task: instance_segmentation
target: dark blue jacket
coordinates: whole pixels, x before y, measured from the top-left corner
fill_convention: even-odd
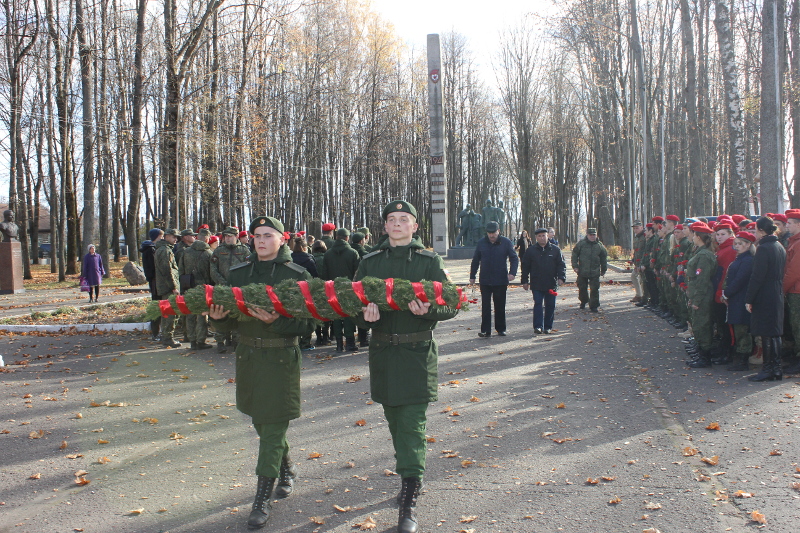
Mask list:
[[[522,267],[521,284],[529,283],[532,291],[545,291],[552,290],[557,291],[559,279],[566,281],[566,266],[561,249],[549,242],[542,248],[538,243],[528,248],[522,259]]]
[[[148,282],[155,280],[156,273],[154,256],[155,252],[155,243],[149,240],[147,240],[142,243],[140,251],[142,262],[143,271]]]
[[[311,254],[303,252],[292,252],[291,254],[292,262],[301,266],[302,266],[308,270],[312,277],[320,277],[316,266],[316,262],[314,258]]]
[[[750,331],[753,336],[775,337],[783,335],[784,311],[784,294],[782,285],[786,255],[786,251],[774,235],[766,235],[759,240],[754,259],[753,268],[746,295],[746,303],[752,304],[752,312],[750,320]]]
[[[751,253],[747,252],[742,254],[738,254],[734,261],[729,265],[724,284],[723,294],[727,300],[727,323],[733,325],[750,325],[750,314],[745,307],[745,300],[747,288],[751,277],[754,259]]]
[[[491,243],[487,236],[480,239],[476,245],[476,249],[472,260],[469,279],[475,279],[480,265],[480,275],[479,284],[484,285],[509,285],[508,274],[516,276],[519,263],[519,258],[514,250],[513,244],[508,238],[499,236],[495,243]],[[510,260],[510,271],[507,265],[507,259]]]

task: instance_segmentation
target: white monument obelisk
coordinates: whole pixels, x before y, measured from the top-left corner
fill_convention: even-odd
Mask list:
[[[442,96],[442,82],[440,38],[438,34],[427,34],[427,41],[429,113],[430,121],[430,182],[431,204],[431,220],[434,251],[440,255],[446,255],[449,247],[448,236],[448,218],[445,156],[444,152],[445,144]]]

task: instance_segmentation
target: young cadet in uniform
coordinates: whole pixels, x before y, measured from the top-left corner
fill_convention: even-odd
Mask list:
[[[643,286],[644,288],[643,277],[643,272],[641,269],[642,258],[644,254],[644,248],[646,240],[646,233],[641,221],[635,220],[632,225],[633,233],[633,255],[631,259],[632,267],[631,280],[635,291],[635,295],[631,302],[636,303],[640,302],[644,299]]]
[[[174,229],[168,229],[165,233],[163,239],[157,242],[154,259],[156,274],[156,286],[158,299],[166,299],[172,294],[179,294],[179,283],[178,268],[173,251],[173,248],[179,237],[178,231]],[[161,342],[166,346],[173,348],[181,347],[181,344],[174,339],[175,321],[175,315],[162,317],[161,328]]]
[[[329,250],[335,245],[334,232],[336,229],[336,225],[332,223],[324,223],[322,226],[322,236],[320,240],[325,243],[328,250]]]
[[[217,331],[238,330],[240,335],[236,351],[236,408],[250,416],[260,439],[256,472],[258,476],[257,492],[248,521],[250,528],[262,528],[270,517],[273,488],[275,498],[285,498],[292,493],[296,472],[289,456],[289,446],[286,435],[290,420],[300,417],[301,392],[300,385],[301,353],[298,338],[313,331],[315,322],[311,319],[287,318],[275,312],[269,313],[260,309],[249,308],[250,313],[258,320],[240,322],[228,316],[229,312],[219,305],[212,305],[207,313]],[[291,261],[291,253],[285,242],[282,223],[273,217],[261,216],[255,218],[248,228],[254,239],[254,251],[248,262],[232,267],[229,272],[229,283],[233,288],[255,283],[262,283],[274,286],[284,280],[311,280],[310,274],[302,267]]]
[[[398,533],[415,533],[419,530],[415,510],[425,469],[426,439],[426,410],[429,403],[438,400],[438,347],[431,334],[438,321],[453,318],[458,312],[449,308],[430,309],[430,304],[416,300],[408,304],[408,310],[381,312],[376,304],[370,303],[355,320],[361,327],[372,327],[372,339],[369,346],[370,389],[373,400],[382,404],[395,449],[396,471],[402,478],[402,489],[398,499],[400,507],[398,525]],[[444,282],[447,278],[442,259],[433,252],[425,250],[421,242],[412,236],[418,229],[416,208],[406,201],[394,201],[387,205],[382,212],[388,239],[363,258],[354,279],[359,280],[368,276],[384,279],[397,277],[415,282],[424,280]]]
[[[686,266],[686,278],[688,303],[693,333],[699,348],[698,358],[687,363],[691,368],[703,368],[711,366],[711,351],[713,336],[712,316],[715,291],[712,279],[716,271],[716,255],[711,251],[713,230],[704,223],[695,221],[690,227],[692,234],[693,241],[697,248]]]
[[[251,253],[250,249],[241,243],[238,238],[239,231],[237,227],[228,226],[223,231],[223,243],[212,253],[210,270],[212,281],[214,285],[229,285],[228,280],[229,272],[231,268],[246,261],[249,257]],[[231,333],[225,333],[215,332],[214,336],[217,343],[217,349],[218,353],[224,353],[226,350],[225,345],[233,346],[233,339]]]
[[[350,234],[349,229],[341,228],[336,231],[336,239],[333,245],[326,251],[320,276],[324,280],[333,280],[342,277],[352,280],[359,266],[360,257],[357,251],[352,248],[348,242]],[[355,326],[351,318],[346,318],[333,320],[331,325],[333,334],[336,338],[336,352],[351,351],[358,351],[355,341]]]
[[[179,265],[179,271],[180,275],[192,274],[195,285],[204,285],[212,283],[210,266],[212,255],[210,248],[207,242],[212,234],[207,228],[200,228],[198,239],[182,253]],[[212,347],[205,342],[209,331],[206,317],[202,315],[191,314],[186,316],[186,325],[189,338],[191,343],[190,348],[200,350]]]

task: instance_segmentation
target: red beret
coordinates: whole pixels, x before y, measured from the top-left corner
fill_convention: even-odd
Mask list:
[[[771,218],[775,221],[779,221],[785,224],[786,223],[788,219],[787,215],[778,213],[774,213],[770,218]]]
[[[677,224],[675,227],[675,229],[679,230],[683,230],[684,228],[685,227],[681,224]]]
[[[746,227],[746,229],[756,229],[756,223],[754,222],[750,222]]]
[[[752,242],[750,243],[755,242],[756,238],[753,234],[745,231],[741,231],[737,234],[737,238],[740,238]]]
[[[327,232],[334,231],[336,228],[335,224],[331,223],[324,223],[322,226],[322,230],[323,232]]]
[[[305,235],[306,233],[306,231],[299,231],[298,230],[297,235]]]
[[[725,229],[732,230],[735,228],[734,227],[726,222],[723,222],[715,224],[714,229],[716,231],[722,230]]]
[[[732,218],[728,215],[719,215],[716,220],[719,222],[729,222],[733,223],[734,222]]]
[[[690,228],[693,232],[700,233],[704,233],[709,234],[714,231],[706,224],[700,221],[691,224]]]
[[[735,214],[730,218],[737,224],[746,219],[747,219],[747,217],[739,214]]]
[[[666,218],[667,221],[680,222],[680,218],[676,215],[672,214],[674,215],[668,215]]]
[[[201,229],[209,229],[209,225],[207,224],[200,224],[202,225],[198,226],[198,232]]]
[[[786,211],[785,210],[785,215],[782,216],[788,221],[789,218],[800,219],[800,209],[790,209]],[[774,218],[775,221],[778,218]]]
[[[238,237],[239,238],[243,237],[248,236],[248,232],[243,230],[244,231],[239,232]]]
[[[664,218],[660,216],[656,216],[651,219],[653,223],[658,223],[660,224],[664,222]]]
[[[646,228],[651,229],[653,228],[653,223],[647,223],[646,226]]]
[[[215,235],[214,235],[209,238],[208,244],[212,244],[219,241],[219,238]]]

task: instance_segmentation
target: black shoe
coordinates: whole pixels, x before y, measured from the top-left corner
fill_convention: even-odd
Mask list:
[[[359,329],[358,334],[358,341],[359,347],[368,347],[369,345],[369,334],[368,330],[363,330]]]
[[[348,337],[346,338],[345,349],[347,351],[358,351],[358,347],[356,345],[355,341],[355,337]]]
[[[543,333],[543,330],[540,328],[534,328],[534,333],[538,335]]]
[[[800,358],[796,358],[794,362],[790,364],[783,368],[783,373],[787,375],[791,375],[800,374]]]
[[[600,310],[596,307],[591,307],[590,310],[590,312],[594,313],[598,313],[599,311]]]
[[[711,359],[711,355],[709,350],[700,350],[699,354],[697,359],[686,364],[691,368],[707,368],[712,366]]]
[[[638,302],[634,305],[641,308],[642,307],[646,307],[648,304],[645,302]]]
[[[275,478],[269,478],[262,476],[258,476],[257,492],[254,501],[247,523],[250,528],[257,529],[264,527],[269,519],[271,510],[271,496],[275,481]]]
[[[343,352],[344,350],[344,339],[341,337],[337,337],[336,342],[337,342],[336,347],[336,352]]]
[[[736,353],[733,360],[733,364],[729,365],[725,370],[732,371],[749,371],[749,366],[748,361],[750,354],[748,353],[744,354]]]
[[[780,337],[762,337],[763,363],[762,369],[758,374],[748,377],[748,380],[753,382],[772,381],[782,381],[783,373],[780,363],[780,359],[781,341]]]
[[[712,364],[717,365],[730,365],[733,361],[733,357],[730,351],[726,350],[726,351],[716,357],[713,357],[711,360]]]
[[[403,478],[402,482],[401,499],[398,520],[397,533],[418,533],[419,529],[416,514],[416,506],[421,482],[419,478]]]
[[[282,458],[280,473],[277,484],[275,488],[275,498],[280,499],[288,497],[293,491],[293,487],[294,481],[297,475],[296,467],[292,462],[288,455]]]
[[[218,342],[217,345],[217,353],[219,353],[221,354],[226,352],[227,350],[225,345],[224,342]]]
[[[402,502],[403,494],[402,487],[401,489],[396,497],[396,503],[399,507],[400,506]],[[418,492],[420,494],[422,494],[426,492],[424,480],[423,478],[420,478],[420,486]]]
[[[585,309],[586,305],[586,303],[580,303],[579,309]]]
[[[183,345],[182,344],[174,339],[162,339],[162,344],[167,347],[174,348],[179,348]]]
[[[684,332],[688,330],[688,324],[685,322],[678,322],[678,324],[674,327],[677,329],[681,332]]]
[[[552,330],[550,329],[544,329],[543,332],[545,334],[551,334],[552,332]]]
[[[478,335],[479,337],[484,338],[488,338],[492,335],[491,334],[490,332],[479,332]]]
[[[197,350],[197,343],[193,341],[190,343],[190,347],[186,349],[193,350]]]
[[[205,342],[199,342],[197,343],[196,344],[196,349],[199,350],[203,350],[212,348],[213,347],[209,344]]]
[[[507,335],[505,331],[500,331],[496,333],[498,334],[496,335],[501,336],[505,336]]]

